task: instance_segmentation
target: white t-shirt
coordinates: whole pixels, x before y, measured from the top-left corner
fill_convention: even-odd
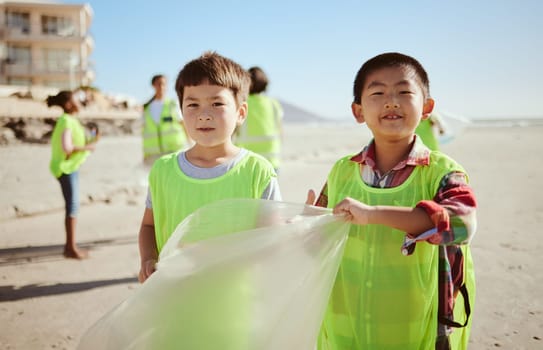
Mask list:
[[[154,99],[149,105],[149,112],[151,116],[157,125],[160,121],[160,119],[162,111],[164,105],[164,101],[162,100],[158,100]]]
[[[148,106],[150,115],[157,125],[160,121],[161,116],[164,105],[164,100],[158,100],[154,99]],[[171,100],[172,105],[170,113],[174,120],[182,120],[181,110],[178,104],[175,100]]]

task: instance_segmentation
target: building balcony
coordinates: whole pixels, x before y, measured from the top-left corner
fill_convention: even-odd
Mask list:
[[[95,75],[93,68],[84,68],[77,66],[73,67],[73,69],[67,68],[44,68],[36,67],[26,64],[11,64],[9,63],[5,65],[5,74],[9,77],[20,77],[29,78],[33,77],[46,78],[70,78],[70,76],[81,77],[94,77]]]
[[[2,40],[11,43],[25,43],[30,44],[35,43],[62,42],[78,44],[85,42],[92,50],[94,47],[94,40],[89,34],[85,35],[81,35],[71,30],[67,30],[54,34],[33,33],[29,29],[17,27],[19,28],[2,28],[0,32]]]

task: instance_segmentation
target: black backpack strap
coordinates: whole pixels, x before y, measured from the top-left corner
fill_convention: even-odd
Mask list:
[[[466,318],[464,323],[462,324],[459,323],[449,319],[442,316],[439,317],[439,322],[445,325],[456,328],[462,328],[467,326],[471,312],[471,309],[469,300],[469,296],[465,283],[459,288],[459,290],[463,297],[464,301],[464,309],[466,314]]]

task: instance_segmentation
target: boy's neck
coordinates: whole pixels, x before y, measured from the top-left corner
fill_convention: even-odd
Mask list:
[[[413,136],[410,140],[386,141],[382,141],[374,140],[375,146],[375,160],[377,168],[381,174],[385,174],[391,170],[399,163],[407,158],[413,146],[414,138]]]
[[[204,168],[211,168],[229,161],[239,154],[240,148],[232,144],[228,144],[210,147],[209,147],[196,144],[185,153],[186,157],[189,162],[196,166]]]

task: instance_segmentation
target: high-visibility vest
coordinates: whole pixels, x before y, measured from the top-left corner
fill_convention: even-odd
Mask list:
[[[343,257],[329,301],[318,343],[318,349],[334,350],[345,349],[421,349],[434,350],[436,341],[438,320],[439,246],[420,241],[411,255],[405,257],[400,250],[406,233],[383,225],[353,225],[350,230]],[[375,188],[365,184],[362,179],[359,164],[350,160],[351,156],[343,158],[336,163],[328,178],[328,206],[333,207],[347,196],[371,205],[386,205],[414,207],[420,200],[431,200],[435,194],[443,177],[451,171],[464,171],[454,160],[439,152],[431,152],[430,166],[418,166],[403,184],[392,188]],[[473,274],[467,273],[465,282],[473,296],[474,284]],[[455,306],[455,316],[459,316],[464,305]],[[469,332],[469,327],[454,330],[454,332]],[[469,251],[466,257],[467,266],[471,266]],[[463,250],[469,250],[469,245],[462,245]],[[464,344],[457,349],[466,349]]]
[[[439,150],[439,144],[438,139],[436,135],[436,131],[434,129],[433,122],[429,119],[421,120],[415,131],[416,134],[419,135],[425,145],[432,150],[437,151]]]
[[[74,147],[83,147],[86,143],[85,129],[81,124],[78,119],[66,113],[64,113],[56,122],[51,138],[51,149],[52,151],[50,163],[50,171],[57,179],[63,174],[70,174],[76,171],[86,159],[90,153],[89,151],[80,151],[74,152],[68,157],[62,146],[62,135],[67,128],[71,131],[72,143]]]
[[[276,177],[275,171],[267,160],[256,154],[248,151],[248,155],[243,158],[226,173],[216,178],[202,179],[193,178],[186,175],[179,167],[177,158],[179,153],[173,153],[160,158],[154,163],[149,176],[149,187],[152,200],[156,243],[159,252],[180,222],[187,216],[204,205],[221,199],[238,198],[250,198],[254,199],[261,198],[263,193],[270,183],[272,178]]]
[[[235,144],[261,155],[270,161],[276,170],[279,168],[281,151],[281,127],[282,109],[278,101],[261,94],[250,94],[247,101],[248,107],[248,114],[244,123],[239,127],[237,135],[235,139]]]
[[[153,156],[158,156],[177,151],[181,149],[185,146],[187,141],[183,127],[180,123],[179,115],[176,110],[177,106],[174,100],[170,99],[165,99],[161,113],[159,123],[156,123],[151,115],[149,106],[145,107],[143,115],[144,116],[143,135],[143,151],[144,159]]]

